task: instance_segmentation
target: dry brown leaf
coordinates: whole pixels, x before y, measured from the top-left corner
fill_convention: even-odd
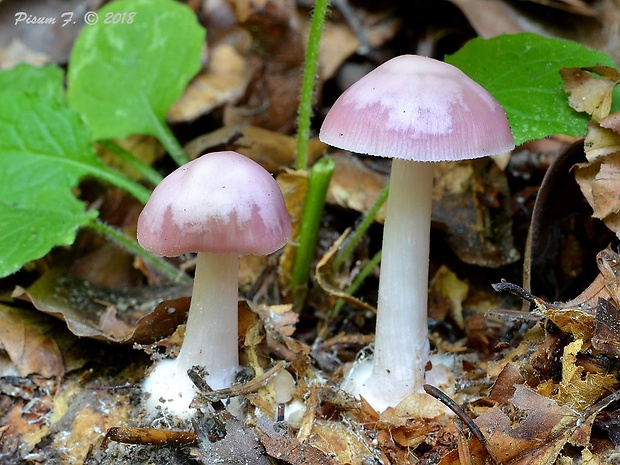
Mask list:
[[[233,104],[243,96],[246,88],[256,70],[252,68],[252,64],[245,59],[231,44],[223,43],[211,48],[208,66],[196,76],[192,80],[182,95],[172,106],[169,110],[166,117],[170,123],[190,122],[214,110],[227,104]]]
[[[72,333],[78,336],[115,342],[148,344],[173,333],[175,328],[184,321],[189,305],[189,298],[180,298],[160,304],[161,299],[191,294],[191,287],[168,286],[160,288],[153,286],[132,290],[116,291],[96,286],[74,277],[60,269],[51,269],[26,290],[19,288],[14,295],[30,301],[38,310],[64,320]]]
[[[223,146],[228,150],[234,150],[252,159],[271,172],[278,173],[284,168],[294,165],[297,146],[297,138],[292,136],[281,134],[270,130],[248,125],[239,126],[225,126],[214,131],[200,136],[189,142],[184,148],[192,159],[208,151],[221,150]],[[311,164],[321,156],[326,149],[326,145],[315,138],[309,140],[308,157]]]
[[[595,331],[591,341],[594,348],[612,357],[620,358],[620,311],[611,301],[599,297],[595,319],[596,322]]]
[[[512,363],[506,363],[494,383],[489,394],[489,398],[502,405],[507,405],[509,401],[513,396],[517,385],[524,383],[524,379],[516,366]]]
[[[585,341],[578,339],[565,346],[562,359],[562,379],[558,387],[556,398],[561,405],[565,405],[578,412],[584,412],[593,405],[606,393],[612,392],[617,384],[616,376],[613,374],[599,373],[586,373],[584,367],[577,364],[577,356],[582,350]]]
[[[463,262],[493,268],[513,263],[519,258],[519,253],[514,246],[512,232],[512,213],[510,205],[510,195],[506,176],[491,159],[479,159],[462,162],[438,163],[435,168],[436,172],[434,178],[438,181],[433,190],[433,206],[432,219],[441,224],[446,233],[446,239],[451,248]]]
[[[287,170],[277,175],[276,180],[282,192],[289,215],[291,219],[293,240],[297,239],[299,232],[299,227],[308,186],[308,176],[307,172],[296,170]],[[290,241],[283,247],[280,262],[279,279],[285,294],[289,284],[296,250],[296,245]]]
[[[618,217],[620,210],[620,183],[618,182],[620,175],[620,151],[597,158],[596,162],[591,163],[577,164],[576,169],[575,176],[585,197],[593,208],[593,217],[603,220],[607,226],[611,228],[616,235],[620,238],[620,229],[616,228],[618,221]]]
[[[310,445],[298,441],[293,433],[284,425],[277,424],[270,420],[265,416],[256,417],[256,430],[262,444],[269,455],[279,460],[291,465],[336,465],[337,463],[328,455]]]
[[[586,135],[584,143],[584,149],[588,162],[592,163],[604,159],[605,156],[620,152],[620,135],[610,129],[604,128],[594,123],[588,123],[588,132]]]
[[[361,464],[371,459],[374,455],[373,445],[363,440],[363,436],[354,432],[351,427],[339,421],[316,420],[313,424],[311,433],[308,439],[308,443],[317,449],[329,456],[334,457],[339,464]]]
[[[594,121],[598,121],[609,114],[612,101],[612,93],[620,77],[618,71],[612,68],[598,67],[592,68],[563,68],[560,73],[565,83],[565,90],[570,93],[569,103],[572,108],[579,112],[585,112],[592,116]],[[593,76],[594,72],[603,78]]]
[[[516,409],[512,418],[500,407],[495,407],[481,414],[475,421],[483,432],[496,456],[505,465],[550,465],[554,463],[563,447],[569,440],[571,435],[577,426],[578,414],[567,407],[560,406],[556,402],[541,395],[523,385],[516,385],[515,393],[511,401]]]
[[[600,120],[599,123],[601,127],[612,130],[616,133],[620,134],[620,111],[615,113],[608,115]]]
[[[62,354],[53,336],[54,321],[43,315],[25,309],[21,309],[0,304],[0,348],[7,352],[11,360],[18,370],[20,376],[24,377],[34,374],[38,374],[45,377],[61,377],[65,372]]]
[[[356,211],[360,213],[366,213],[374,204],[388,181],[386,176],[370,169],[359,157],[345,152],[336,152],[329,155],[336,163],[335,169],[329,187],[327,199],[328,203]],[[385,206],[382,206],[375,220],[382,223],[385,215]]]
[[[429,283],[429,316],[437,320],[444,320],[447,315],[450,315],[459,328],[464,329],[463,306],[463,302],[468,295],[469,285],[464,281],[460,280],[456,274],[444,265],[441,265]]]
[[[320,79],[324,82],[334,76],[338,69],[358,48],[360,44],[358,39],[347,25],[329,22],[326,22],[321,36],[321,40],[319,56],[319,67]]]
[[[251,34],[253,42],[248,60],[250,60],[252,69],[256,70],[249,82],[242,98],[234,105],[226,106],[224,114],[225,125],[249,124],[285,133],[290,132],[294,127],[296,119],[302,74],[300,70],[303,63],[305,43],[297,11],[293,2],[278,0],[237,0],[230,3],[240,25]]]

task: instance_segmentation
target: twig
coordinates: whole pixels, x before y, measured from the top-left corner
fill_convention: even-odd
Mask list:
[[[434,386],[426,384],[423,387],[426,392],[427,393],[441,402],[459,417],[462,422],[466,424],[474,436],[485,450],[496,465],[500,465],[501,463],[497,458],[486,438],[476,424],[463,410],[459,405],[442,391]]]

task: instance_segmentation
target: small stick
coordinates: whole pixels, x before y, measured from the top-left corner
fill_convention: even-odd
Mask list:
[[[113,441],[126,444],[166,446],[191,445],[197,442],[197,432],[190,432],[134,427],[112,427],[107,430],[100,448],[105,449],[109,441]]]
[[[466,424],[474,436],[483,447],[496,465],[502,464],[495,456],[491,447],[486,438],[476,424],[463,410],[459,405],[442,391],[434,386],[426,384],[423,387],[426,392],[427,393],[441,402],[458,416],[461,421]]]
[[[261,387],[267,385],[271,378],[286,366],[286,361],[280,361],[263,374],[254,378],[246,383],[234,385],[228,388],[216,390],[212,390],[206,383],[198,382],[199,385],[196,386],[206,401],[211,402],[216,402],[224,399],[254,392]],[[196,380],[191,376],[190,377],[196,385]],[[193,371],[192,367],[189,371]]]
[[[492,284],[493,289],[498,292],[508,292],[521,298],[531,303],[536,304],[540,304],[540,299],[524,289],[514,284],[508,282],[503,280],[499,283]]]

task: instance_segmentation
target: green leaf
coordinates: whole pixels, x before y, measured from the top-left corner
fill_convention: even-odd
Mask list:
[[[77,229],[85,225],[95,216],[96,212],[85,212],[84,205],[72,196],[68,189],[52,189],[39,190],[36,196],[23,197],[19,202],[12,202],[0,201],[0,216],[2,220],[0,227],[0,278],[16,272],[27,262],[40,258],[49,252],[53,247],[70,245],[74,242]]]
[[[588,115],[577,113],[568,104],[568,96],[564,89],[564,85],[560,75],[560,70],[565,67],[582,67],[600,65],[617,67],[610,55],[584,47],[576,42],[549,38],[530,33],[520,33],[512,35],[503,35],[488,39],[477,38],[469,42],[456,53],[445,57],[446,62],[458,67],[492,94],[503,107],[509,119],[517,145],[529,140],[538,139],[555,134],[563,134],[573,136],[583,136],[586,132],[586,125],[589,120]]]
[[[89,132],[78,114],[59,101],[30,94],[9,92],[0,94],[0,219],[0,278],[16,271],[27,262],[41,257],[55,246],[72,244],[78,228],[88,223],[97,212],[86,212],[84,205],[75,198],[71,191],[85,175],[90,174],[100,177],[99,173],[109,171],[97,157],[91,144]]]
[[[0,92],[26,92],[49,97],[60,101],[64,99],[64,72],[60,67],[53,65],[38,67],[28,64],[21,63],[11,69],[0,72]]]
[[[83,29],[75,44],[70,58],[68,74],[69,85],[68,96],[71,106],[81,112],[92,129],[94,139],[122,138],[132,134],[149,134],[155,136],[166,146],[166,137],[171,137],[165,123],[165,115],[172,103],[180,97],[190,80],[200,69],[201,53],[205,38],[205,31],[198,23],[195,15],[187,6],[172,0],[126,0],[111,2],[98,12],[99,20],[97,24]],[[106,16],[127,12],[126,19],[131,13],[131,23],[104,24]]]

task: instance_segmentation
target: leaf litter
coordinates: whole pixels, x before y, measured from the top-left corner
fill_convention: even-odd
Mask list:
[[[599,272],[579,297],[553,303],[523,292],[535,308],[530,314],[508,310],[519,305],[516,300],[481,289],[480,282],[494,282],[516,262],[522,237],[514,237],[515,205],[508,174],[492,162],[446,167],[439,176],[433,230],[437,237],[432,260],[432,340],[437,350],[456,353],[455,374],[459,390],[450,393],[487,439],[484,446],[433,397],[424,398],[432,414],[412,414],[407,402],[380,415],[362,400],[352,399],[337,387],[346,367],[372,339],[372,313],[347,307],[326,329],[327,340],[315,340],[315,324],[338,296],[311,290],[309,315],[296,315],[284,301],[270,306],[286,281],[287,262],[248,261],[243,272],[248,278],[240,291],[250,299],[240,303],[240,336],[244,365],[252,369],[233,391],[255,414],[243,422],[218,409],[210,418],[199,418],[197,430],[165,416],[146,418],[140,407],[140,381],[151,362],[141,352],[125,346],[133,344],[156,357],[173,354],[180,343],[189,290],[178,286],[135,286],[125,273],[111,288],[99,287],[43,260],[34,263],[29,271],[39,279],[17,279],[18,292],[3,297],[0,345],[11,361],[2,363],[0,453],[4,464],[23,458],[32,463],[186,463],[399,464],[420,463],[461,464],[493,463],[524,464],[612,463],[617,459],[619,412],[617,408],[619,340],[618,255],[611,249],[601,250],[596,260]],[[209,147],[245,147],[284,182],[292,157],[292,141],[273,131],[285,131],[294,121],[306,9],[272,1],[232,2],[231,19],[240,24],[209,44],[211,65],[205,66],[204,82],[197,78],[183,97],[169,114],[169,122],[192,122],[209,112],[219,114],[223,124],[197,143],[196,156]],[[329,260],[331,244],[344,232],[346,220],[366,211],[385,184],[385,173],[355,156],[337,155],[341,176],[335,176],[316,262]],[[600,203],[617,197],[614,187],[617,115],[596,114],[585,144],[600,158],[583,190],[598,214],[614,231],[616,205]],[[356,4],[372,46],[379,49],[404,26],[390,11],[369,11]],[[133,444],[112,441],[100,448],[106,432],[112,427],[140,433],[147,431],[194,434],[197,442],[187,446],[172,441],[160,447],[156,441]],[[294,390],[288,402],[276,403],[272,375],[283,370],[294,380]],[[324,47],[335,70],[357,50],[358,41],[344,50],[333,37]],[[293,427],[278,420],[296,403],[306,406]],[[373,230],[368,241],[357,248],[357,256],[366,261],[378,242]],[[292,179],[287,201],[299,205],[304,180]],[[331,283],[347,282],[358,269],[355,263],[329,278]],[[335,10],[332,27],[350,36],[345,14]],[[583,90],[583,96],[608,96],[609,84],[594,83],[599,91]],[[575,4],[570,12],[581,15],[591,14],[585,4]],[[572,77],[588,82],[593,70],[581,70]],[[223,68],[235,76],[226,83],[216,77]],[[149,269],[139,267],[146,281],[158,281]],[[362,299],[374,301],[371,284]],[[322,85],[338,71],[322,74]],[[197,402],[217,403],[217,397],[206,397]],[[596,102],[588,108],[595,114],[602,106]],[[101,264],[102,255],[84,263]],[[317,143],[315,157],[326,148]],[[217,441],[220,426],[227,434]],[[65,320],[63,325],[43,313]],[[252,114],[265,106],[269,113]],[[272,36],[265,25],[276,25]],[[267,272],[260,286],[253,286]]]

